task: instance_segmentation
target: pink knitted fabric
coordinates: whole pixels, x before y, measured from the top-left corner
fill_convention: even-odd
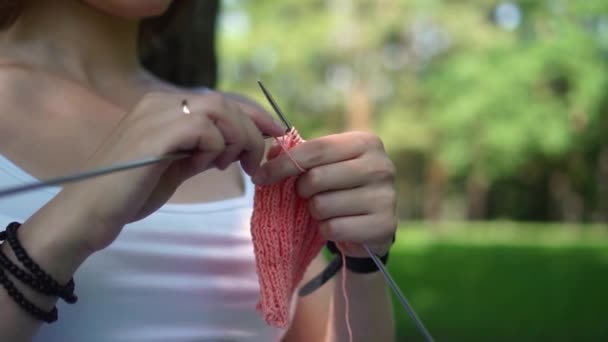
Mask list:
[[[275,184],[255,187],[254,208],[251,220],[251,230],[256,261],[256,266],[260,287],[260,297],[257,308],[267,323],[273,326],[283,328],[289,324],[290,306],[293,295],[307,268],[313,259],[319,253],[325,242],[318,229],[318,223],[310,216],[307,201],[297,195],[295,185],[296,177],[292,177]],[[288,133],[279,140],[286,150],[304,141],[294,129]]]

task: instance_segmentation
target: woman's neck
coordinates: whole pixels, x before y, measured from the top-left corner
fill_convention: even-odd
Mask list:
[[[113,17],[86,4],[79,0],[54,0],[52,1],[32,1],[13,26],[0,34],[1,49],[9,55],[18,58],[18,62],[66,75],[86,84],[93,84],[105,83],[103,78],[112,75],[131,75],[140,71],[137,53],[138,20]]]

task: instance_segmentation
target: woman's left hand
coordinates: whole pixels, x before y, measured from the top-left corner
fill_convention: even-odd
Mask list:
[[[320,230],[326,239],[333,241],[368,245],[377,255],[384,255],[391,246],[398,221],[396,213],[395,168],[385,151],[382,141],[375,135],[365,132],[349,132],[341,134],[331,135],[304,142],[288,151],[306,172],[302,173],[285,154],[279,154],[276,146],[269,153],[269,160],[258,171],[252,180],[257,184],[272,184],[292,176],[299,176],[297,182],[297,192],[300,196],[310,199],[309,206],[311,215],[320,222]],[[368,256],[361,246],[353,247],[349,246],[348,250],[343,250],[348,256],[363,257]]]

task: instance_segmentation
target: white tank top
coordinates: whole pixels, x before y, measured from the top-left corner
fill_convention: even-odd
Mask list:
[[[59,320],[52,324],[44,324],[34,341],[123,342],[275,341],[283,333],[267,326],[255,311],[259,290],[249,225],[254,187],[248,177],[244,177],[245,193],[242,197],[202,204],[167,204],[145,219],[126,226],[114,244],[90,257],[75,274],[76,290],[79,300],[75,305],[68,305],[62,301],[58,302]],[[23,222],[59,192],[60,188],[47,188],[0,199],[0,224],[2,229],[11,221]],[[36,180],[0,154],[0,188]]]

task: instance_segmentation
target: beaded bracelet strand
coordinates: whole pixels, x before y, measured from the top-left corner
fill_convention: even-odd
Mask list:
[[[45,287],[51,289],[55,294],[64,299],[69,303],[75,303],[78,299],[74,294],[74,289],[75,285],[72,277],[66,285],[62,285],[42,269],[29,255],[22,246],[17,237],[17,231],[21,224],[17,222],[11,222],[6,229],[6,239],[13,250],[18,260],[33,274],[37,281],[41,283]]]

